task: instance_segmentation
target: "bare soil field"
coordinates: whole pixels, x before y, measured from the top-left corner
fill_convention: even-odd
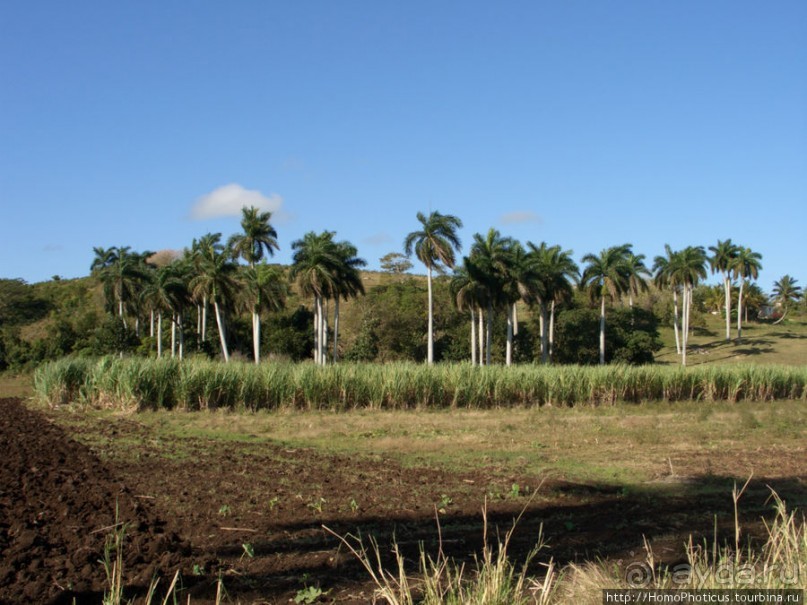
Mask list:
[[[523,559],[537,541],[541,527],[550,544],[536,559],[536,565],[552,557],[560,563],[606,559],[619,567],[644,558],[643,539],[648,538],[658,559],[666,563],[681,561],[688,536],[733,540],[734,514],[730,490],[747,479],[749,459],[756,459],[755,474],[740,505],[749,541],[763,536],[762,515],[773,515],[769,500],[771,487],[791,506],[807,505],[807,456],[803,447],[781,455],[773,451],[676,451],[674,474],[628,489],[612,483],[582,482],[518,472],[496,464],[461,471],[432,464],[413,465],[388,455],[348,455],[279,443],[226,440],[190,435],[170,441],[134,416],[107,417],[103,422],[79,423],[63,429],[52,414],[26,407],[20,399],[1,399],[0,404],[0,552],[0,603],[100,603],[105,585],[102,560],[105,540],[117,522],[127,522],[124,577],[130,594],[142,596],[153,575],[160,576],[164,587],[178,568],[182,574],[181,603],[212,604],[220,578],[232,603],[289,603],[308,585],[324,591],[316,603],[370,603],[373,588],[361,566],[323,525],[340,535],[373,536],[387,558],[393,538],[413,563],[421,546],[432,555],[439,549],[468,562],[483,546],[482,508],[487,501],[489,540],[505,533],[523,510],[508,551],[514,560]]]

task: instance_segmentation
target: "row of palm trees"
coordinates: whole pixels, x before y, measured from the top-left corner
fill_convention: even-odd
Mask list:
[[[197,315],[196,335],[199,344],[207,339],[208,307],[213,307],[222,355],[225,361],[230,360],[226,313],[239,305],[252,316],[253,357],[256,364],[261,360],[261,312],[280,310],[285,306],[289,279],[296,281],[302,293],[315,296],[315,359],[319,364],[326,361],[327,314],[323,306],[323,300],[335,299],[334,324],[334,361],[337,357],[339,298],[350,298],[364,292],[359,269],[366,264],[351,243],[334,241],[334,232],[310,233],[292,244],[294,259],[288,278],[282,270],[264,262],[278,249],[277,234],[270,222],[271,213],[245,207],[242,212],[241,233],[234,235],[223,245],[221,233],[209,233],[197,240],[177,259],[157,263],[153,252],[133,253],[129,247],[94,248],[95,257],[90,269],[103,283],[105,295],[111,306],[117,307],[117,315],[127,328],[127,315],[135,315],[135,332],[140,333],[140,316],[150,315],[150,336],[156,337],[157,357],[163,356],[163,315],[171,315],[171,354],[182,357],[184,352],[183,329],[188,310],[195,307]],[[245,261],[247,266],[238,266],[237,259]]]
[[[434,362],[433,273],[454,270],[449,287],[458,310],[471,314],[471,357],[473,364],[490,364],[493,315],[504,311],[507,320],[506,363],[512,364],[514,336],[518,333],[518,304],[522,302],[538,312],[542,361],[549,364],[553,355],[556,306],[571,298],[576,287],[587,292],[600,309],[599,360],[604,365],[606,357],[605,331],[607,303],[626,298],[632,307],[635,296],[647,289],[650,277],[658,288],[672,291],[674,308],[673,319],[677,350],[686,364],[693,290],[707,276],[707,266],[724,277],[727,335],[730,339],[730,323],[732,280],[739,279],[737,339],[741,338],[743,291],[746,280],[755,280],[761,267],[761,255],[726,239],[709,248],[711,257],[701,245],[676,251],[665,245],[665,255],[656,257],[650,270],[645,264],[645,255],[634,253],[630,244],[616,245],[582,258],[582,271],[572,258],[573,252],[545,243],[524,245],[492,228],[485,236],[476,233],[468,255],[458,264],[460,218],[435,212],[416,214],[421,228],[406,235],[403,247],[407,256],[415,255],[427,268],[428,330],[427,363]],[[360,271],[366,264],[349,241],[336,241],[334,232],[310,233],[291,244],[293,259],[288,275],[265,262],[279,247],[270,214],[253,207],[242,209],[241,231],[223,244],[219,233],[204,235],[173,262],[155,263],[153,252],[135,253],[128,247],[96,248],[91,269],[104,283],[105,295],[125,325],[129,314],[135,317],[135,330],[140,331],[139,317],[150,315],[150,335],[156,335],[157,355],[162,356],[162,316],[171,316],[171,355],[184,354],[183,327],[188,310],[197,308],[197,340],[206,341],[208,307],[212,304],[223,358],[229,360],[226,314],[238,304],[252,316],[253,359],[261,362],[261,312],[284,308],[290,282],[296,282],[301,293],[314,299],[314,361],[319,364],[327,363],[329,301],[334,300],[332,361],[338,360],[339,301],[365,294]],[[801,294],[793,279],[786,275],[775,287],[775,295],[787,303]]]
[[[674,327],[677,350],[685,366],[690,325],[693,290],[707,276],[707,266],[723,276],[725,294],[727,339],[730,339],[730,308],[732,280],[739,280],[737,340],[741,340],[743,292],[746,281],[756,279],[761,268],[761,254],[726,240],[710,248],[712,257],[700,246],[691,246],[675,251],[665,244],[666,256],[657,256],[650,271],[644,262],[646,256],[634,253],[630,244],[609,247],[596,254],[587,254],[581,259],[584,266],[582,272],[572,258],[572,251],[556,246],[527,242],[526,247],[492,228],[485,237],[476,234],[469,254],[455,271],[451,285],[456,306],[471,315],[471,357],[473,363],[490,364],[492,317],[495,310],[504,310],[507,318],[506,364],[512,363],[513,336],[518,331],[517,306],[519,301],[538,308],[543,363],[552,359],[555,305],[570,298],[575,284],[586,292],[600,306],[599,362],[605,364],[606,303],[627,296],[630,307],[637,293],[647,290],[647,279],[652,277],[656,287],[671,290],[674,302]],[[407,235],[403,246],[408,256],[413,252],[427,268],[429,329],[427,362],[433,363],[433,344],[432,273],[445,267],[453,270],[461,244],[456,232],[463,224],[457,217],[433,212],[427,216],[422,213],[416,214],[422,228]],[[788,281],[781,289],[791,288],[784,300],[793,299],[792,286]],[[679,295],[682,303],[679,335]]]

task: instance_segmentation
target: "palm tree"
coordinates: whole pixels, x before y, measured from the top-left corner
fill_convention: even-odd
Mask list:
[[[130,252],[131,247],[125,246],[106,249],[97,247],[93,249],[96,256],[91,265],[91,272],[98,276],[104,286],[104,291],[109,305],[113,300],[117,302],[118,315],[126,327],[125,312],[125,303],[136,296],[138,285],[144,282],[147,278],[145,267],[142,260],[143,255]]]
[[[737,254],[739,247],[732,243],[731,238],[724,241],[718,240],[717,245],[708,247],[714,253],[709,259],[712,273],[720,272],[723,282],[725,309],[726,337],[727,342],[731,339],[731,268],[733,261]]]
[[[665,244],[666,256],[655,256],[652,269],[654,276],[654,283],[660,289],[668,288],[672,291],[673,297],[673,323],[677,354],[681,354],[681,343],[679,335],[678,316],[678,292],[681,286],[677,281],[677,277],[674,272],[675,267],[679,261],[680,252],[674,252],[668,244]]]
[[[730,268],[734,276],[740,280],[740,285],[738,297],[737,340],[739,342],[742,336],[742,320],[743,292],[745,280],[757,280],[759,270],[762,269],[761,261],[762,257],[759,253],[753,251],[749,248],[745,247],[739,247],[734,258],[731,261]]]
[[[233,252],[233,256],[239,256],[246,261],[251,269],[255,269],[256,263],[264,258],[264,251],[272,257],[275,249],[279,249],[276,232],[269,222],[271,218],[271,212],[261,212],[258,208],[254,207],[243,207],[241,225],[244,233],[232,235],[228,241],[228,246]],[[259,364],[260,354],[260,324],[259,311],[253,308],[252,316],[253,345],[255,362]]]
[[[627,259],[631,251],[631,247],[628,243],[620,246],[615,246],[602,250],[599,256],[592,254],[587,254],[582,258],[582,262],[587,264],[583,271],[580,286],[588,291],[593,300],[599,299],[601,308],[600,317],[600,330],[599,361],[601,365],[605,365],[605,324],[606,318],[605,311],[607,298],[614,300],[627,291],[629,287],[630,270]]]
[[[797,280],[787,274],[774,283],[772,299],[774,303],[779,304],[783,309],[783,315],[774,323],[778,324],[784,319],[787,314],[790,304],[798,301],[803,294],[801,286],[796,286]]]
[[[449,288],[454,305],[458,311],[469,311],[471,314],[471,365],[476,365],[476,313],[478,309],[481,313],[481,286],[472,278],[468,268],[469,261],[467,256],[463,258],[463,266],[458,268],[454,273]]]
[[[225,362],[229,361],[224,314],[224,308],[233,301],[237,283],[235,278],[236,266],[229,254],[213,246],[204,251],[198,266],[198,273],[190,282],[191,294],[195,300],[208,300],[213,303],[219,335],[222,352]]]
[[[338,362],[339,311],[340,297],[346,300],[365,294],[364,287],[359,269],[367,264],[365,260],[357,256],[358,251],[356,247],[349,242],[343,241],[336,244],[339,263],[336,268],[336,278],[332,294],[335,300],[334,309],[334,325],[333,362]]]
[[[671,284],[680,285],[683,291],[682,336],[682,365],[686,366],[686,360],[690,323],[692,296],[694,288],[700,280],[705,278],[707,273],[706,269],[707,259],[706,252],[702,246],[690,246],[673,255],[673,262],[670,267],[669,279]]]
[[[436,211],[430,213],[428,217],[420,212],[416,213],[422,227],[420,230],[409,233],[404,240],[404,250],[407,256],[411,256],[413,250],[417,258],[427,267],[428,303],[428,332],[427,363],[432,364],[434,360],[433,306],[432,271],[443,266],[452,269],[455,264],[455,250],[459,251],[461,243],[456,231],[462,227],[461,219],[451,215],[443,215]]]
[[[196,274],[202,273],[201,268],[205,262],[210,262],[219,254],[223,253],[224,247],[221,243],[221,233],[207,233],[198,240],[194,239],[190,251],[186,251],[186,255],[192,264]],[[206,340],[208,299],[206,290],[201,290],[198,297],[193,298],[197,305],[197,336],[200,344]]]
[[[240,256],[252,267],[264,258],[264,252],[272,256],[279,247],[277,240],[277,233],[270,223],[271,212],[261,212],[257,207],[243,207],[241,225],[244,233],[232,235],[228,241],[228,247],[233,250],[235,256]]]
[[[626,258],[626,263],[628,270],[628,286],[629,306],[633,308],[633,297],[638,295],[641,292],[646,292],[648,288],[644,275],[648,277],[652,275],[644,263],[645,255],[643,254],[636,255],[630,250]]]
[[[260,358],[261,326],[260,315],[263,310],[278,311],[284,308],[288,290],[287,283],[283,271],[262,262],[254,266],[246,268],[243,273],[245,303],[253,317],[253,352],[255,364],[260,364]]]
[[[475,233],[469,262],[467,266],[473,278],[484,286],[487,309],[487,326],[485,338],[485,363],[489,365],[491,361],[491,351],[493,316],[494,310],[505,309],[507,314],[507,344],[506,361],[509,366],[512,360],[513,314],[513,303],[519,298],[515,251],[519,245],[513,238],[501,236],[498,230],[491,228],[485,237]]]
[[[765,294],[758,284],[747,281],[744,285],[743,306],[744,323],[748,323],[749,312],[753,312],[755,317],[759,317],[763,307],[769,302],[769,296]]]
[[[534,300],[538,302],[540,309],[540,322],[542,362],[549,363],[553,354],[554,336],[555,305],[571,298],[573,294],[573,283],[579,279],[579,268],[572,258],[573,252],[569,250],[565,251],[559,246],[548,246],[544,241],[538,246],[529,241],[527,245],[533,270],[537,276],[537,283],[532,292]]]
[[[325,365],[325,342],[326,332],[323,299],[331,297],[338,289],[339,270],[342,260],[339,247],[333,240],[334,232],[325,231],[320,234],[310,232],[304,235],[303,239],[294,241],[291,246],[294,251],[293,262],[289,275],[290,280],[297,282],[303,295],[314,296],[315,314],[315,346],[314,357],[315,363]]]
[[[174,317],[181,306],[182,298],[187,294],[187,290],[174,265],[173,264],[158,268],[153,275],[151,280],[144,290],[144,297],[150,306],[157,314],[157,329],[156,333],[157,349],[157,358],[162,357],[162,322],[163,312],[171,312]]]

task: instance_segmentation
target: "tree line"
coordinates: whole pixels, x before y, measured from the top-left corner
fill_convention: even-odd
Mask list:
[[[783,317],[803,294],[795,279],[787,275],[776,282],[770,301],[754,283],[761,268],[761,254],[726,240],[708,248],[692,246],[676,251],[665,245],[665,254],[654,258],[650,268],[628,243],[584,255],[578,266],[571,250],[545,243],[519,242],[493,229],[474,236],[468,255],[459,259],[461,219],[452,215],[417,213],[418,228],[406,236],[401,253],[393,252],[381,259],[383,270],[403,278],[412,267],[413,256],[426,267],[425,326],[418,326],[412,309],[408,326],[400,323],[419,295],[416,283],[394,283],[370,293],[374,309],[363,303],[362,321],[346,354],[350,359],[374,359],[381,339],[388,353],[433,362],[437,359],[469,359],[474,365],[539,360],[543,363],[586,360],[591,342],[581,340],[593,309],[598,309],[596,359],[601,365],[612,359],[640,362],[652,360],[652,351],[659,349],[655,318],[634,307],[635,300],[653,284],[657,290],[670,292],[672,299],[671,321],[681,362],[685,366],[695,297],[702,308],[718,307],[716,289],[723,289],[719,304],[726,318],[726,339],[731,339],[732,309],[737,317],[736,339],[742,339],[742,324],[749,305],[777,304]],[[307,356],[319,364],[338,361],[340,353],[340,301],[366,296],[361,269],[367,265],[351,242],[337,240],[335,232],[309,233],[292,243],[292,264],[287,268],[267,263],[279,246],[270,214],[253,207],[242,210],[241,231],[224,241],[221,233],[207,233],[179,254],[132,251],[130,247],[95,248],[90,274],[102,283],[105,305],[113,322],[105,326],[105,341],[84,346],[94,351],[137,349],[144,354],[182,356],[192,352],[217,353],[229,362],[234,339],[243,347],[241,317],[251,318],[251,359],[259,364],[274,337],[279,353],[298,358]],[[442,300],[440,332],[453,334],[450,345],[442,342],[435,356],[435,286]],[[292,285],[313,304],[287,312]],[[722,277],[722,286],[712,289],[701,284],[709,271]],[[78,349],[56,345],[53,351],[40,351],[39,358]],[[20,345],[9,336],[0,342],[0,368],[4,349]],[[262,321],[273,321],[271,339],[262,334]],[[531,326],[519,321],[519,309],[529,309]],[[503,333],[503,351],[498,352],[493,333]],[[425,339],[425,352],[418,352],[420,338]],[[571,350],[558,353],[559,344]],[[0,287],[0,322],[3,306]]]

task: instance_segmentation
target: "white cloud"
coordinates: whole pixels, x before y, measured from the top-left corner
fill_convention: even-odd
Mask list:
[[[378,246],[387,244],[393,241],[392,237],[386,233],[378,233],[364,238],[361,242],[374,246]]]
[[[218,188],[209,193],[198,198],[191,209],[191,218],[198,220],[227,216],[241,216],[242,208],[254,206],[263,211],[276,212],[280,210],[283,200],[280,195],[272,193],[267,196],[256,190],[248,190],[235,182]]]
[[[501,223],[507,225],[513,224],[534,223],[541,223],[542,221],[541,217],[536,213],[529,211],[517,211],[503,214],[500,218]]]

